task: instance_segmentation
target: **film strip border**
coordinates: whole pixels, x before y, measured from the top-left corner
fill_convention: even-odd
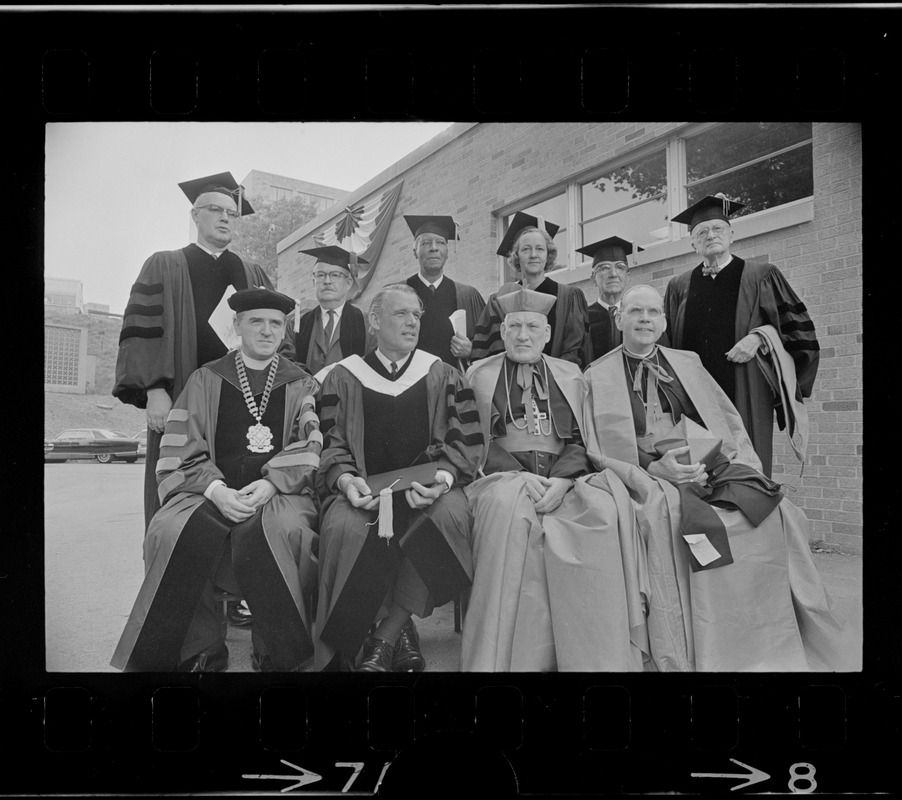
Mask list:
[[[867,112],[898,70],[886,37],[895,23],[877,7],[866,17],[828,8],[776,7],[659,6],[649,9],[583,7],[555,8],[381,7],[319,10],[280,7],[277,14],[210,10],[67,13],[16,16],[0,66],[9,78],[1,93],[16,105],[50,121],[68,119],[468,119],[575,119],[601,116],[720,118],[754,115],[763,118],[803,118]]]
[[[473,789],[476,785],[523,793],[716,792],[756,785],[754,791],[786,793],[887,791],[895,783],[895,756],[902,741],[902,692],[899,685],[841,685],[839,680],[786,676],[777,685],[766,676],[719,680],[714,676],[653,676],[654,682],[583,676],[578,681],[504,676],[422,676],[416,681],[316,681],[292,685],[277,679],[242,682],[206,677],[200,681],[162,683],[124,692],[112,681],[106,687],[55,686],[30,701],[27,724],[15,727],[17,739],[39,744],[40,786],[44,792],[171,791],[287,791],[290,784],[331,793],[387,793],[398,787]]]
[[[358,112],[375,119],[443,118],[451,108],[458,118],[520,118],[538,113],[543,118],[551,109],[534,106],[535,98],[552,97],[554,112],[563,118],[599,115],[646,114],[656,107],[650,99],[662,91],[656,106],[680,106],[689,114],[730,115],[759,104],[776,114],[791,110],[798,116],[832,114],[848,108],[850,61],[840,48],[803,47],[784,57],[764,61],[729,48],[698,48],[675,54],[664,75],[643,57],[619,47],[572,47],[557,53],[549,63],[513,59],[500,47],[440,55],[401,48],[371,47],[336,59],[330,46],[311,43],[300,46],[253,49],[235,60],[211,63],[195,50],[167,46],[133,51],[113,66],[109,54],[86,47],[46,49],[41,56],[41,105],[49,120],[88,115],[109,116],[112,108],[123,114],[171,119],[215,115],[237,108],[256,119],[345,118]],[[116,76],[113,69],[122,68],[124,75]],[[120,85],[127,74],[127,91]],[[783,87],[775,98],[774,85]]]

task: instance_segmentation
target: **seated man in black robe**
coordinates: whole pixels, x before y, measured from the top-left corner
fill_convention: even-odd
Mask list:
[[[254,666],[263,671],[296,671],[312,657],[311,612],[316,584],[316,509],[313,486],[322,440],[312,398],[318,386],[310,375],[276,353],[285,331],[285,316],[295,304],[290,298],[264,288],[236,292],[227,301],[236,314],[234,326],[241,339],[240,348],[194,372],[168,415],[156,469],[162,506],[152,519],[144,543],[146,576],[112,660],[112,666],[129,671],[219,672],[227,667],[229,654],[223,638],[221,620],[212,596],[214,585],[243,595],[253,614]]]
[[[321,402],[325,442],[317,482],[323,502],[315,667],[320,668],[354,668],[363,671],[419,671],[425,667],[411,615],[423,618],[467,588],[473,575],[469,541],[471,516],[462,487],[473,480],[482,454],[483,440],[473,394],[463,375],[434,355],[417,349],[422,304],[414,290],[404,284],[390,284],[375,296],[368,316],[379,345],[364,358],[354,355],[334,365],[325,377]],[[367,482],[378,475],[413,466],[424,463],[424,473],[406,489],[380,498]]]

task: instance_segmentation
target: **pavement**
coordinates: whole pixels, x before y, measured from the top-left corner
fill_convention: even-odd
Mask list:
[[[113,463],[105,465],[88,460],[44,465],[45,542],[45,627],[47,672],[115,672],[109,662],[143,579],[143,513],[142,502],[144,460],[135,464]],[[838,616],[848,621],[862,641],[862,559],[859,555],[814,551],[813,556]],[[416,620],[428,671],[459,671],[460,635],[454,631],[452,602],[438,609],[426,620]],[[229,672],[252,672],[250,629],[229,627],[227,642],[230,651]]]

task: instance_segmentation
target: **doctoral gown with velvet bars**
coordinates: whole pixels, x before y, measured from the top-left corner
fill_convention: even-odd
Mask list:
[[[123,319],[112,395],[122,402],[144,409],[147,403],[147,389],[165,387],[174,401],[178,397],[192,372],[202,365],[198,361],[196,305],[185,250],[196,246],[190,245],[184,249],[156,252],[147,259],[132,287]],[[148,429],[144,490],[145,529],[159,507],[155,469],[159,454],[161,434]],[[245,279],[244,288],[254,286],[272,288],[271,281],[260,266],[242,261]]]
[[[810,397],[819,363],[819,347],[814,326],[806,307],[776,266],[756,260],[745,261],[733,255],[733,261],[726,268],[742,269],[731,334],[733,345],[758,326],[771,325],[776,329],[785,348],[794,362],[800,399]],[[734,395],[730,398],[738,411],[762,465],[762,472],[770,478],[772,470],[772,446],[775,397],[756,359],[746,363],[733,365]],[[661,340],[663,344],[679,349],[687,349],[686,334],[688,326],[710,326],[712,319],[691,319],[686,311],[693,282],[701,280],[702,264],[670,280],[665,291],[664,306],[668,327]]]
[[[675,485],[653,477],[640,467],[635,423],[624,366],[622,346],[593,363],[586,372],[589,385],[586,417],[594,429],[587,445],[593,462],[618,474],[632,496],[646,550],[650,585],[648,627],[652,659],[658,671],[852,671],[860,668],[860,653],[850,628],[836,617],[808,547],[808,522],[801,510],[785,498],[757,528],[739,510],[713,507],[726,529],[734,563],[698,572],[691,571],[689,549],[680,535],[681,501]],[[703,366],[695,353],[661,347],[660,351],[696,409],[706,429],[722,440],[722,452],[732,461],[761,471],[761,465],[737,410]]]
[[[213,480],[225,478],[217,466],[216,433],[222,392],[236,392],[241,400],[234,350],[218,361],[204,366],[193,374],[169,414],[157,467],[161,508],[154,517],[144,539],[145,578],[111,663],[115,668],[126,669],[134,647],[162,579],[174,558],[191,559],[196,548],[192,542],[180,541],[184,527],[197,509],[207,501],[203,493]],[[322,440],[313,401],[318,384],[305,372],[283,357],[278,366],[272,392],[285,391],[281,441],[273,441],[274,449],[261,470],[261,476],[274,484],[278,492],[262,509],[262,527],[266,542],[265,557],[277,566],[281,587],[289,592],[298,620],[303,627],[303,658],[312,655],[312,608],[316,587],[317,514],[314,477],[318,467]],[[250,426],[255,422],[248,412],[247,419]]]
[[[362,645],[371,624],[386,613],[402,582],[409,593],[401,604],[419,617],[429,616],[434,605],[447,602],[468,585],[472,577],[472,560],[469,544],[471,517],[462,488],[473,480],[482,456],[483,438],[472,390],[462,374],[433,355],[415,349],[399,378],[393,383],[373,368],[373,353],[366,360],[353,356],[333,366],[324,379],[321,401],[322,428],[325,442],[316,484],[323,502],[320,545],[320,584],[317,608],[315,668],[324,670],[339,653],[347,661],[353,660]],[[427,418],[423,427],[427,434],[421,441],[404,441],[406,452],[420,452],[419,458],[451,473],[455,486],[424,511],[405,510],[407,532],[396,522],[392,539],[378,538],[377,510],[365,511],[353,508],[337,487],[338,478],[347,471],[365,478],[372,473],[366,462],[365,397],[368,391],[383,395],[383,407],[411,392],[424,393]],[[438,539],[427,544],[427,557],[453,578],[453,592],[438,598],[426,575],[413,570],[404,550],[406,536],[425,515]]]
[[[474,516],[473,533],[474,580],[463,630],[461,665],[463,671],[641,671],[648,652],[645,613],[646,584],[644,558],[633,509],[625,488],[612,471],[593,475],[591,484],[584,477],[592,471],[580,434],[587,385],[577,365],[544,356],[549,372],[551,406],[558,394],[563,396],[563,411],[554,421],[564,448],[548,476],[576,479],[556,510],[538,515],[526,492],[525,471],[496,471],[474,482],[466,490]],[[499,405],[497,389],[507,356],[500,354],[478,362],[468,370],[487,440],[507,411],[505,399]]]

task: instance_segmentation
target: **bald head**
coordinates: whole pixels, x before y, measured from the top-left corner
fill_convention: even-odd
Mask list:
[[[625,349],[637,355],[645,355],[652,351],[655,344],[666,329],[666,321],[663,310],[663,300],[659,292],[652,286],[641,284],[629,288],[624,294],[621,300],[620,312],[616,315],[616,323],[623,335],[623,345]]]

